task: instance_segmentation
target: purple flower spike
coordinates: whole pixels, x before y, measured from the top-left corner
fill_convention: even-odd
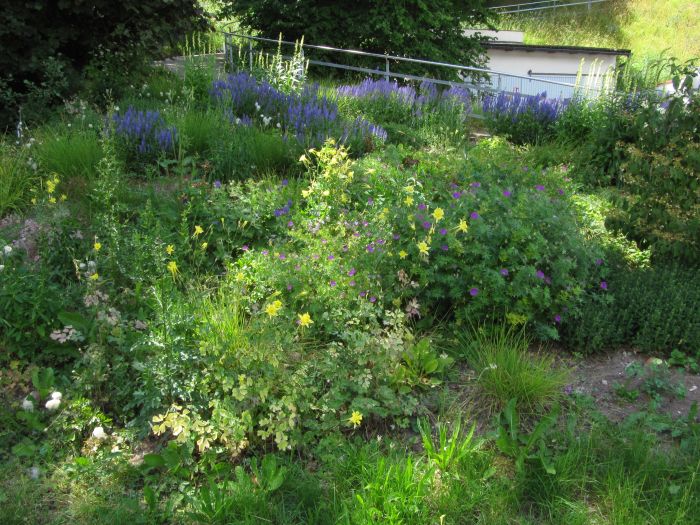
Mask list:
[[[509,270],[504,268],[500,270],[500,274],[503,276],[508,276],[509,274]]]
[[[282,186],[287,186],[288,184],[288,178],[287,180],[286,178],[282,180],[281,183]]]
[[[545,189],[546,188],[542,185],[536,185],[535,188],[537,191],[544,191]]]
[[[607,290],[608,288],[608,283],[606,281],[602,281],[600,284],[600,288],[604,290]]]
[[[220,180],[215,180],[213,184],[214,188],[218,189],[221,188],[222,184]]]
[[[472,287],[469,292],[472,297],[476,297],[479,293],[479,289],[475,287]]]
[[[503,194],[503,196],[507,198],[511,197],[512,194],[511,191],[507,190],[504,190],[502,194]]]

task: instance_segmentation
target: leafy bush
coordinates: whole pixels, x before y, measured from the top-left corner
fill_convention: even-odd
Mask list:
[[[635,117],[636,140],[622,149],[623,160],[620,165],[619,184],[622,191],[619,204],[621,209],[619,215],[610,218],[609,223],[618,227],[643,247],[651,247],[653,257],[660,260],[672,260],[695,266],[700,265],[700,95],[696,92],[688,97],[676,96],[665,102],[663,112],[656,107],[641,107]]]
[[[414,159],[400,149],[390,149],[385,156],[352,167],[345,151],[329,145],[305,158],[311,177],[310,185],[302,193],[306,202],[278,220],[286,236],[270,238],[269,244],[248,250],[238,262],[237,270],[251,286],[246,298],[261,309],[261,302],[275,292],[297,312],[309,311],[316,320],[315,329],[331,334],[341,334],[346,323],[358,319],[371,323],[388,305],[400,305],[414,319],[452,313],[460,319],[502,319],[505,315],[513,325],[531,321],[541,337],[556,337],[557,325],[574,315],[582,290],[597,290],[600,282],[589,247],[578,231],[573,210],[568,203],[566,183],[555,174],[524,171],[515,176],[509,167],[501,170],[444,157],[439,160],[421,155]],[[541,225],[537,231],[530,229],[533,223]],[[304,292],[310,288],[316,290],[312,296]],[[416,163],[417,169],[404,169]]]
[[[515,144],[536,144],[554,136],[557,118],[564,112],[569,104],[570,99],[548,99],[545,92],[535,96],[501,92],[495,95],[489,94],[485,95],[482,108],[486,119],[487,125],[492,132],[505,136]]]
[[[694,270],[661,266],[644,269],[632,269],[620,268],[610,272],[607,283],[609,296],[593,296],[588,298],[581,308],[581,315],[576,321],[565,326],[564,342],[582,352],[591,353],[610,348],[631,346],[650,352],[681,350],[700,357],[700,328],[696,321],[700,312],[700,280]]]
[[[4,10],[5,22],[0,30],[0,44],[4,52],[0,58],[3,91],[9,94],[11,105],[3,107],[0,113],[0,129],[16,122],[18,109],[33,92],[39,90],[43,102],[56,102],[67,94],[66,89],[77,80],[77,74],[91,62],[97,70],[107,61],[112,81],[107,84],[99,82],[95,92],[104,93],[104,88],[115,89],[127,75],[134,56],[143,52],[156,54],[169,42],[176,40],[183,32],[201,24],[202,20],[195,3],[190,0],[177,0],[165,4],[158,1],[133,1],[119,3],[99,0],[88,4],[52,2],[39,4],[27,1],[14,2]],[[100,75],[91,74],[87,75],[93,79]]]

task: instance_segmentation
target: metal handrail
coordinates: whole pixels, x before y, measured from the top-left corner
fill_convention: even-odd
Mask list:
[[[312,64],[351,70],[389,77],[396,77],[417,80],[427,80],[445,84],[449,82],[436,79],[394,73],[389,70],[389,61],[405,62],[481,73],[490,76],[514,78],[540,82],[557,86],[578,89],[584,89],[596,92],[601,90],[591,87],[584,88],[575,84],[545,79],[534,79],[530,76],[521,75],[502,72],[470,66],[405,57],[332,47],[320,45],[301,44],[301,48],[315,49],[352,55],[378,58],[387,62],[385,71],[362,68],[329,62],[308,61]],[[295,46],[299,43],[249,35],[233,32],[223,32],[225,37],[236,37],[256,41]],[[473,88],[489,90],[488,88],[472,85]],[[452,82],[448,85],[457,85],[466,83],[458,83]]]
[[[591,4],[605,2],[610,0],[584,0],[559,3],[562,0],[538,0],[540,1],[489,7],[489,9],[497,12],[500,14],[513,14],[550,9],[562,8],[583,5],[587,5],[590,10]],[[541,4],[555,4],[553,5],[539,5]],[[531,6],[538,6],[536,7],[529,7]]]

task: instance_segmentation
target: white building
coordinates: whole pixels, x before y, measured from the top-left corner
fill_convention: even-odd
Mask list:
[[[630,57],[630,50],[568,46],[532,45],[524,43],[523,32],[511,31],[467,30],[466,35],[478,33],[495,39],[485,44],[488,58],[487,68],[504,75],[491,75],[490,83],[496,89],[534,95],[547,91],[548,97],[572,97],[575,88],[538,81],[538,79],[548,80],[568,84],[577,84],[580,91],[594,97],[601,92],[612,87],[613,77],[620,57]]]

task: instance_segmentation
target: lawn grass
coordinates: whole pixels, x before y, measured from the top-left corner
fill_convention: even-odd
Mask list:
[[[696,36],[700,21],[700,11],[695,0],[669,0],[661,2],[654,0],[622,0],[595,4],[590,11],[584,6],[517,15],[506,15],[496,24],[499,29],[519,30],[525,32],[525,42],[529,44],[562,45],[631,49],[635,60],[642,63],[646,60],[659,58],[662,54],[684,60],[700,57],[700,44]]]

